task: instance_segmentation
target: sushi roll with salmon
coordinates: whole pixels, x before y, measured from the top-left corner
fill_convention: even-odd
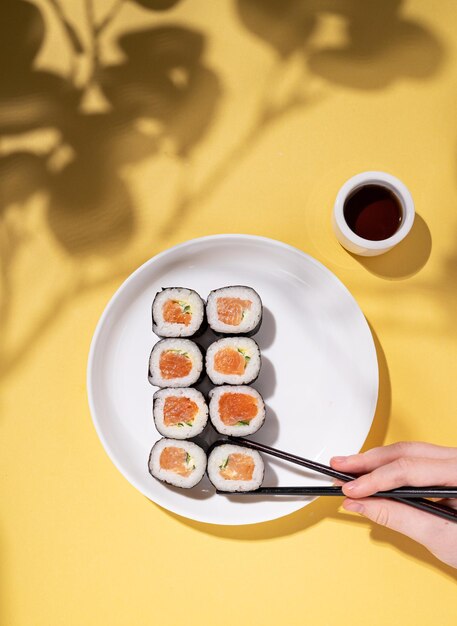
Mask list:
[[[209,327],[217,334],[228,335],[239,335],[250,336],[254,334],[259,330],[262,320],[262,302],[260,297],[256,291],[250,287],[242,286],[230,286],[217,289],[210,293],[207,300],[206,310]]]
[[[211,390],[209,395],[210,397],[209,409],[211,421],[214,427],[220,434],[236,436],[243,436],[252,434],[258,431],[265,421],[265,407],[264,402],[260,394],[254,388],[247,386],[220,386]]]
[[[172,288],[166,288],[156,294],[152,306],[152,314],[153,332],[159,336],[164,338],[175,337],[192,337],[201,334],[205,328],[205,303],[198,293],[191,289],[174,287]]]
[[[163,482],[182,488],[191,488],[198,484],[203,477],[206,469],[207,461],[206,455],[202,448],[193,442],[185,441],[179,441],[166,438],[162,438],[154,444],[151,451],[148,465],[150,474],[155,478]]]
[[[202,393],[196,389],[190,388],[165,388],[158,391],[154,394],[153,401],[153,418],[157,429],[160,434],[164,436],[182,440],[191,438],[196,436],[202,432],[207,424],[208,416],[208,407]]]
[[[243,492],[256,490],[261,486],[264,475],[264,463],[262,458],[259,453],[246,447],[229,444],[222,444],[213,448],[208,457],[208,466],[207,470],[210,481],[218,490],[229,492]]]
[[[253,339],[245,337],[225,337],[211,344],[208,349],[206,355],[206,370],[209,377],[212,382],[217,385],[226,384],[235,385],[248,384],[254,381],[257,377],[259,373],[261,365],[261,357],[259,348],[257,344]]]
[[[197,383],[204,376],[203,363],[203,354],[199,346],[189,339],[163,339],[155,344],[151,352],[149,360],[149,371],[148,376],[150,384],[160,387],[188,387]]]

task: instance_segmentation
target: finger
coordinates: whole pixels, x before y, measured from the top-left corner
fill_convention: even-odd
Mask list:
[[[439,459],[446,459],[457,458],[457,448],[447,447],[421,442],[399,442],[385,446],[374,448],[363,453],[341,457],[333,457],[330,462],[331,466],[342,471],[346,471],[356,473],[364,473],[369,472],[381,466],[392,462],[401,457],[419,457]]]
[[[358,500],[346,499],[343,502],[343,508],[349,511],[358,513],[378,524],[390,528],[403,534],[426,546],[431,537],[445,529],[449,522],[430,514],[410,507],[401,503],[381,498],[370,498]]]
[[[402,457],[373,471],[345,484],[342,489],[345,495],[356,498],[369,496],[378,491],[388,490],[407,485],[412,486],[432,486],[436,485],[449,486],[457,483],[457,462],[453,459],[440,460],[408,457]]]

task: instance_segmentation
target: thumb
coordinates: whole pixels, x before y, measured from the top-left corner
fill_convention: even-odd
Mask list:
[[[343,508],[348,511],[356,512],[376,523],[401,533],[426,546],[437,533],[444,529],[447,523],[446,521],[430,514],[410,507],[406,505],[389,499],[377,498],[356,499],[345,499],[343,503]]]

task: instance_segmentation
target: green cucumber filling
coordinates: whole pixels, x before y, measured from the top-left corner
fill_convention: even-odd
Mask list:
[[[188,469],[192,469],[192,470],[196,468],[196,466],[193,459],[189,453],[187,451],[186,454],[186,458],[185,462]]]
[[[187,302],[178,300],[174,300],[173,302],[178,303],[181,308],[183,313],[187,314],[191,314],[191,307]]]
[[[170,352],[184,356],[187,358],[190,358],[190,354],[187,352],[183,350],[177,349],[169,349],[168,352]]]
[[[227,457],[222,463],[219,467],[221,469],[225,469],[227,466],[229,459],[229,457]]]
[[[241,348],[239,348],[237,349],[240,354],[242,354],[245,360],[245,366],[248,364],[251,359],[252,358],[248,355],[246,350]]]

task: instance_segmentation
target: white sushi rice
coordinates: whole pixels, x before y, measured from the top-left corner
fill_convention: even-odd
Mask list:
[[[160,387],[170,387],[174,388],[191,386],[197,382],[203,370],[203,356],[201,350],[193,341],[186,339],[172,338],[174,339],[164,339],[156,343],[152,349],[149,361],[149,382],[153,385]],[[192,368],[190,372],[187,376],[168,379],[163,377],[160,369],[160,358],[162,353],[171,350],[176,350],[183,354],[188,355],[192,362]]]
[[[232,492],[249,491],[255,490],[261,486],[264,475],[264,463],[260,454],[256,451],[243,446],[238,446],[230,444],[224,444],[215,447],[209,455],[207,468],[208,476],[212,484],[219,490]],[[226,479],[220,473],[230,454],[236,453],[244,454],[251,457],[254,461],[254,472],[251,480],[243,481]]]
[[[265,418],[265,406],[262,397],[257,390],[251,387],[242,385],[244,386],[221,386],[212,389],[209,394],[210,398],[209,409],[211,422],[216,430],[222,434],[236,436],[244,436],[257,432],[264,422]],[[227,425],[221,420],[219,404],[221,397],[226,394],[246,394],[256,399],[257,403],[258,411],[257,415],[248,422],[231,425]],[[244,419],[240,416],[240,422]]]
[[[207,373],[212,382],[217,385],[226,384],[235,385],[248,384],[255,380],[259,373],[261,365],[261,357],[259,348],[257,344],[253,339],[245,337],[227,337],[219,340],[210,345],[206,354],[206,367]],[[234,348],[244,354],[246,361],[244,373],[240,375],[236,374],[225,374],[216,371],[214,365],[214,358],[218,351],[228,347]]]
[[[206,469],[207,461],[205,452],[197,444],[187,441],[179,441],[167,438],[163,438],[154,444],[149,457],[149,471],[152,476],[163,482],[179,487],[186,488],[190,488],[198,484],[203,477]],[[160,457],[163,450],[168,447],[176,447],[181,448],[187,452],[187,467],[193,468],[189,476],[182,476],[172,471],[162,469],[160,465]]]
[[[204,321],[205,309],[205,303],[198,293],[191,289],[174,287],[164,289],[155,296],[152,307],[153,330],[159,337],[190,337],[196,334],[200,329]],[[191,313],[191,320],[189,324],[166,322],[163,317],[163,307],[168,300],[172,300],[178,302]]]
[[[207,424],[208,416],[208,407],[202,393],[196,389],[190,388],[180,388],[176,389],[166,388],[158,391],[154,394],[153,403],[153,416],[156,428],[160,434],[164,436],[182,440],[194,437],[202,432]],[[171,425],[164,425],[164,409],[167,397],[188,398],[198,406],[198,412],[190,425],[184,421]]]
[[[256,330],[260,324],[262,316],[262,301],[256,291],[250,287],[242,286],[229,286],[212,291],[208,296],[206,310],[209,326],[217,333],[237,335],[248,334]],[[217,302],[219,298],[237,298],[251,302],[251,307],[244,310],[242,319],[239,325],[229,325],[218,319]]]

